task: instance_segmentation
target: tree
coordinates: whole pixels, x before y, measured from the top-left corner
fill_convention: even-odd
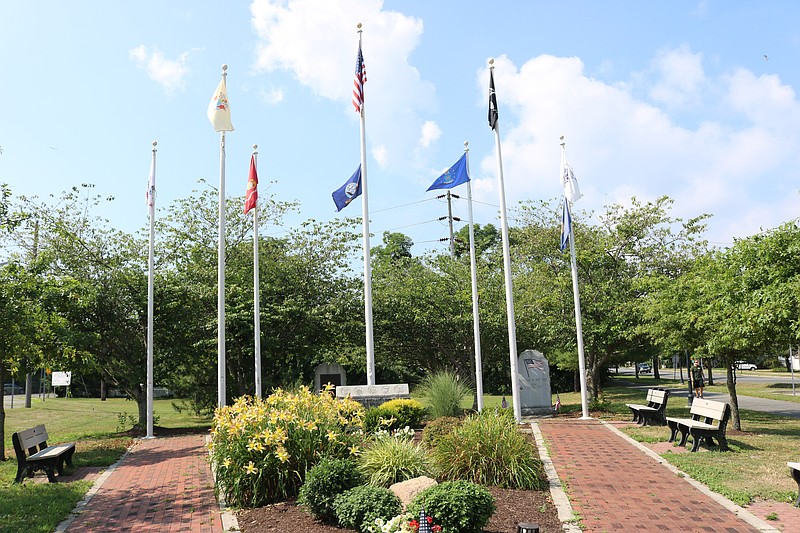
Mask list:
[[[589,398],[597,398],[602,372],[609,364],[652,357],[655,352],[653,344],[641,329],[641,306],[648,289],[651,276],[675,276],[694,252],[703,229],[702,216],[685,222],[667,215],[672,202],[667,196],[652,202],[642,203],[633,198],[630,207],[615,205],[607,207],[597,226],[584,225],[582,213],[573,213],[585,352],[587,391]],[[515,281],[519,338],[550,353],[560,368],[577,368],[575,322],[568,252],[560,252],[557,245],[559,229],[555,227],[556,211],[545,202],[521,206],[519,227],[512,233],[517,269]]]

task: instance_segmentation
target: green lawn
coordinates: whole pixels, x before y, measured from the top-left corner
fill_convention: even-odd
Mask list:
[[[7,462],[0,462],[0,531],[6,533],[51,532],[66,517],[91,486],[90,482],[85,481],[38,484],[27,482],[23,485],[13,483],[17,465],[10,437],[14,432],[45,423],[50,439],[47,443],[76,442],[76,450],[73,460],[74,466],[107,466],[113,464],[134,441],[126,432],[131,429],[138,412],[135,402],[115,398],[102,402],[98,399],[70,398],[52,398],[44,401],[34,399],[31,409],[18,408],[6,410],[5,439],[4,444]],[[170,400],[154,400],[154,413],[158,426],[169,428],[195,428],[210,427],[210,420],[175,411]]]
[[[797,486],[790,476],[786,462],[800,460],[800,450],[797,445],[800,438],[800,419],[778,416],[761,412],[741,410],[741,431],[733,430],[730,422],[727,433],[730,452],[716,451],[680,454],[668,451],[662,455],[667,461],[718,493],[741,505],[745,505],[757,499],[767,499],[792,503],[797,496]],[[620,377],[604,389],[603,398],[607,405],[600,418],[630,420],[631,414],[625,403],[643,403],[645,391],[630,385],[665,386],[670,388],[681,384],[670,381],[648,378]],[[633,438],[641,442],[665,442],[669,436],[669,430],[666,426],[644,427],[633,426],[623,430]],[[666,416],[687,417],[690,413],[684,397],[668,403]],[[580,395],[572,393],[560,395],[568,410],[580,410]],[[739,394],[768,394],[768,385],[746,387],[736,387]],[[711,390],[727,391],[724,385],[715,385]]]

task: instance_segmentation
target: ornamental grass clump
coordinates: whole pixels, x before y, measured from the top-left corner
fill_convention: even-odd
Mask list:
[[[392,484],[425,475],[430,474],[430,462],[426,450],[400,434],[395,436],[384,436],[376,439],[365,449],[358,459],[359,468],[368,480],[369,484],[382,487],[388,487]]]
[[[254,507],[296,496],[307,471],[324,457],[343,458],[358,455],[358,444],[363,438],[362,426],[363,408],[355,401],[348,399],[338,400],[325,391],[315,395],[305,386],[294,392],[288,392],[278,389],[265,400],[242,396],[232,405],[217,409],[211,432],[211,458],[216,474],[216,490],[222,494],[230,505],[238,507]]]
[[[457,417],[463,415],[462,401],[472,393],[470,387],[455,373],[448,371],[442,371],[429,375],[420,385],[416,391],[427,405],[430,417],[435,419],[444,416]]]
[[[543,490],[546,486],[543,465],[533,444],[522,434],[513,418],[487,410],[482,413],[473,415],[464,420],[461,425],[440,439],[431,454],[437,477],[450,480],[465,479],[484,485],[505,488]]]

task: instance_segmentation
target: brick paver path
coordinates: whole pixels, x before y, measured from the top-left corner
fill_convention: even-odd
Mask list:
[[[580,516],[586,531],[610,532],[615,531],[704,532],[755,532],[759,531],[628,442],[596,420],[543,420],[538,423],[548,445],[550,457],[569,497],[574,512]]]
[[[67,531],[78,533],[164,532],[223,533],[220,511],[214,495],[213,480],[207,458],[204,434],[141,440],[105,481],[80,514],[70,525]]]

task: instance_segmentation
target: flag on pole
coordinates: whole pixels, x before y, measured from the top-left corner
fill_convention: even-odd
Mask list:
[[[249,174],[245,197],[244,212],[246,214],[257,205],[258,194],[257,188],[258,180],[255,159],[255,153],[251,157]]]
[[[151,162],[151,166],[150,170],[148,183],[146,191],[146,200],[147,206],[154,206],[155,202],[155,193],[156,195],[155,186],[155,157]]]
[[[449,189],[461,184],[468,182],[469,178],[466,159],[466,151],[457,162],[443,174],[434,181],[432,185],[428,188],[426,192],[435,189]]]
[[[431,517],[426,516],[425,510],[423,505],[420,511],[419,520],[419,524],[418,533],[433,533],[432,524],[433,521]]]
[[[332,193],[333,200],[337,208],[337,212],[341,210],[362,193],[361,174],[361,166],[360,164],[355,173],[346,181],[344,185]]]
[[[560,247],[562,252],[566,249],[571,231],[571,214],[569,209],[568,200],[565,195],[562,206],[561,242]]]
[[[554,409],[556,411],[560,411],[561,403],[560,396],[557,392],[557,398]]]
[[[571,204],[578,200],[582,197],[578,184],[571,167],[568,162],[565,154],[562,150],[562,156],[561,183],[564,190],[564,194]]]
[[[227,96],[225,75],[221,80],[210,100],[207,111],[207,115],[216,132],[234,131],[231,120],[230,108]]]
[[[490,68],[489,95],[488,117],[488,121],[491,128],[493,131],[495,129],[497,124],[498,118],[498,110],[496,97],[495,86],[493,76],[493,69]]]
[[[361,43],[359,42],[356,65],[355,69],[353,95],[352,102],[356,112],[361,112],[364,101],[364,84],[367,80],[366,70],[361,48]]]

